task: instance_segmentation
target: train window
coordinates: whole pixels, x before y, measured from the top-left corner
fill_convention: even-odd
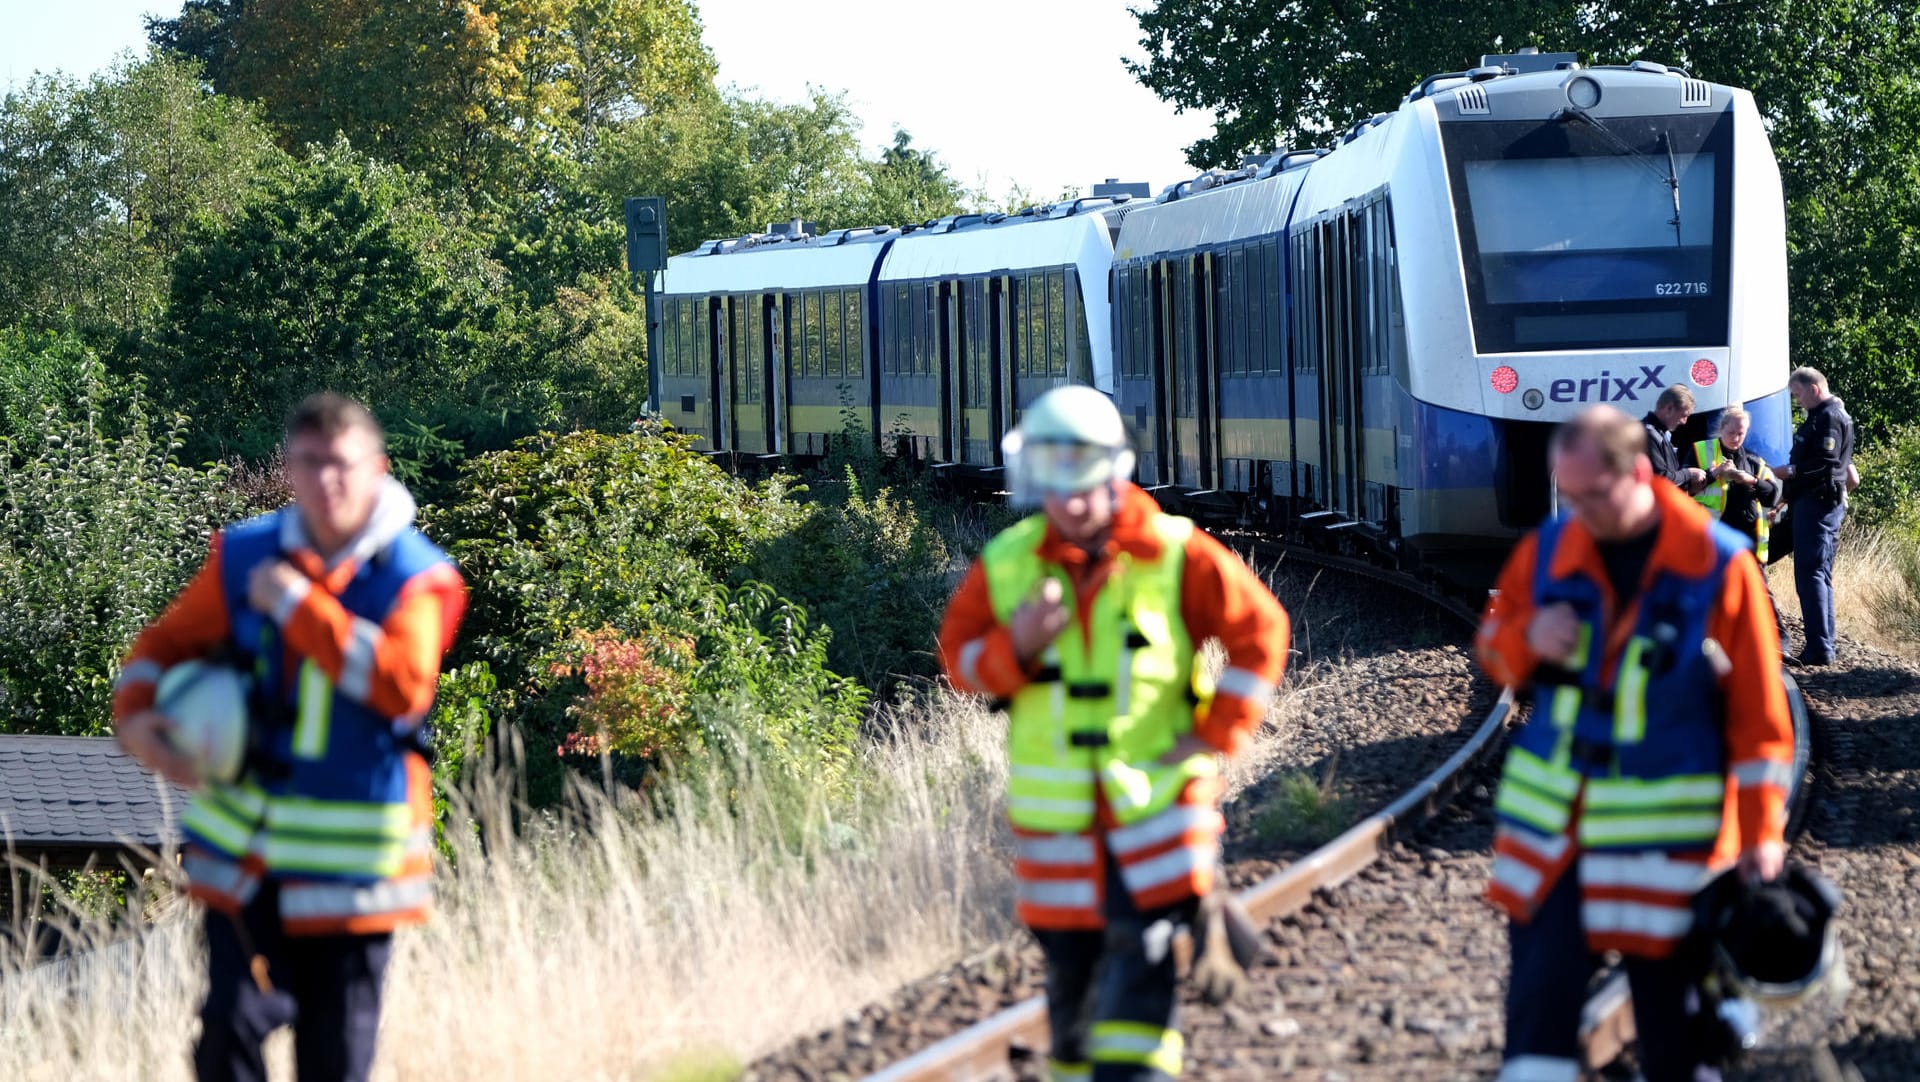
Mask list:
[[[1134,341],[1132,349],[1136,376],[1142,378],[1151,378],[1151,344],[1153,331],[1152,316],[1153,310],[1149,269],[1143,264],[1133,268]]]
[[[1094,382],[1092,370],[1092,355],[1086,309],[1085,298],[1077,286],[1077,276],[1071,269],[1068,274],[1068,301],[1073,312],[1072,365],[1069,374],[1078,381],[1090,384]]]
[[[845,302],[844,343],[845,375],[852,378],[862,378],[864,374],[865,349],[867,341],[862,314],[862,293],[858,290],[848,290],[843,293]]]
[[[904,283],[894,288],[891,316],[891,326],[888,336],[892,345],[887,371],[891,375],[901,375],[910,372],[911,329],[911,288]]]
[[[759,295],[739,298],[739,310],[745,330],[740,372],[741,384],[741,401],[751,403],[759,402],[760,373],[764,354],[764,316]]]
[[[1250,260],[1247,246],[1240,246],[1233,251],[1230,282],[1232,287],[1231,308],[1231,372],[1242,377],[1251,371],[1254,345],[1251,332],[1255,285],[1252,264],[1258,261]]]
[[[1667,115],[1611,118],[1602,123],[1498,123],[1441,125],[1476,347],[1481,353],[1625,346],[1724,346],[1728,337],[1733,168],[1731,112],[1698,116]]]
[[[806,377],[821,377],[824,373],[824,339],[822,321],[821,297],[818,292],[810,291],[802,294],[797,323],[801,374]]]
[[[697,368],[696,375],[710,380],[717,367],[714,331],[716,322],[711,300],[707,298],[700,298],[693,304],[694,332]]]
[[[1281,266],[1278,262],[1280,246],[1268,238],[1260,243],[1260,300],[1262,345],[1259,353],[1254,358],[1254,371],[1259,372],[1285,372],[1281,361],[1286,353],[1286,343],[1281,336]]]
[[[1055,270],[1047,273],[1046,279],[1047,297],[1047,318],[1046,323],[1050,374],[1056,377],[1067,376],[1067,350],[1068,314],[1066,305],[1065,276],[1063,271]]]
[[[1257,243],[1249,245],[1243,252],[1244,260],[1245,309],[1242,318],[1244,351],[1241,370],[1243,374],[1252,375],[1260,373],[1264,366],[1264,271],[1261,260],[1261,247]]]

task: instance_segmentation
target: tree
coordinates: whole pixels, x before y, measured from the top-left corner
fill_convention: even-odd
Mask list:
[[[925,221],[957,212],[967,194],[933,153],[912,147],[910,134],[902,129],[895,129],[893,144],[883,150],[879,159],[867,165],[869,194],[864,220],[870,222],[905,223]]]
[[[498,272],[480,254],[479,243],[436,217],[420,179],[336,145],[305,163],[283,166],[258,186],[233,220],[205,229],[175,263],[166,324],[145,360],[167,405],[207,420],[188,445],[196,454],[261,456],[277,444],[280,420],[299,397],[326,388],[363,397],[388,420],[457,425],[456,439],[478,435],[484,419],[500,413],[503,428],[543,392],[537,377],[514,366],[528,363],[506,347],[500,302],[492,294]]]
[[[232,33],[247,0],[184,0],[180,15],[170,19],[148,14],[144,19],[144,25],[151,45],[198,62],[210,84],[217,89],[227,86],[233,47]]]
[[[426,0],[399,4],[368,0],[194,0],[178,19],[149,22],[151,40],[204,58],[219,90],[258,100],[289,148],[345,136],[355,145],[468,195],[500,197],[519,188],[529,162],[550,154],[583,159],[607,126],[701,91],[711,80],[716,65],[700,39],[699,22],[688,0]]]
[[[114,336],[150,325],[165,297],[170,264],[195,226],[231,215],[255,177],[277,157],[265,128],[247,105],[208,93],[194,63],[158,54],[144,61],[123,63],[83,84],[55,78],[38,79],[0,103],[0,200],[10,211],[0,218],[0,321],[30,320]]]

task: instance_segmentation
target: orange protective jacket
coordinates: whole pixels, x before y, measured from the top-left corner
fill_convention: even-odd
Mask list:
[[[1751,553],[1742,551],[1728,565],[1706,628],[1730,662],[1718,681],[1728,761],[1793,761],[1792,723],[1780,670],[1780,645],[1762,573]],[[1480,662],[1490,678],[1515,689],[1529,684],[1540,659],[1527,644],[1527,632],[1535,615],[1534,588],[1538,535],[1528,534],[1511,555],[1485,611],[1476,642]],[[1642,593],[1664,570],[1693,578],[1709,573],[1715,557],[1709,512],[1672,485],[1653,484],[1660,518],[1659,532],[1642,576]],[[1716,867],[1733,862],[1745,846],[1783,840],[1786,817],[1786,788],[1776,784],[1738,785],[1730,774],[1721,830],[1709,862]],[[1603,646],[1603,676],[1610,686],[1638,614],[1639,597],[1622,608],[1615,597],[1605,567],[1591,534],[1576,520],[1567,526],[1554,556],[1553,577],[1582,573],[1597,585],[1606,601],[1608,635]]]
[[[1194,644],[1216,637],[1227,652],[1227,667],[1251,673],[1271,689],[1283,676],[1290,639],[1290,620],[1277,599],[1237,556],[1201,530],[1194,530],[1186,546],[1181,596],[1181,616]],[[951,683],[960,690],[1008,699],[1027,684],[1039,666],[1023,666],[1014,653],[1011,631],[995,617],[982,564],[976,560],[951,600],[938,637],[942,660]],[[1094,555],[1061,537],[1050,523],[1037,555],[1066,570],[1076,589],[1076,617],[1073,625],[1083,637],[1090,634],[1087,621],[1094,600],[1111,570],[1113,557],[1123,549],[1139,559],[1159,557],[1160,542],[1150,527],[1151,516],[1163,513],[1151,497],[1136,485],[1122,483],[1120,504],[1104,549]],[[1226,754],[1241,750],[1263,719],[1267,703],[1264,697],[1244,698],[1222,688],[1195,718],[1195,735]],[[965,674],[959,662],[962,648],[979,639],[986,645]]]

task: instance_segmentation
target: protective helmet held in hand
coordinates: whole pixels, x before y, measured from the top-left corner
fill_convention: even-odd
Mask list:
[[[1065,385],[1047,391],[1025,409],[1018,425],[1002,439],[1011,503],[1022,506],[1036,505],[1049,495],[1072,495],[1132,477],[1135,456],[1128,446],[1126,427],[1108,395],[1085,385]]]
[[[1749,884],[1736,868],[1725,872],[1710,883],[1696,899],[1698,930],[1709,939],[1719,973],[1739,994],[1772,1007],[1799,1002],[1842,971],[1835,917],[1842,897],[1832,883],[1798,863],[1790,863],[1772,883]]]
[[[175,749],[191,761],[202,781],[233,782],[240,772],[248,742],[248,679],[228,666],[196,659],[174,665],[163,672],[156,689],[155,710],[173,722],[166,739]]]

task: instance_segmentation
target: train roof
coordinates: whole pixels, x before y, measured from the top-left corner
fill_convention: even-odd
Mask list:
[[[888,226],[870,230],[838,231],[818,237],[793,240],[758,234],[732,241],[709,242],[697,250],[670,258],[662,289],[668,294],[709,294],[762,289],[802,289],[864,286],[869,280],[886,242],[899,235]]]
[[[1103,261],[1111,257],[1113,234],[1110,222],[1122,214],[1126,208],[1103,206],[1091,211],[1076,210],[1066,203],[1031,209],[1019,216],[984,216],[946,231],[924,230],[903,235],[889,249],[880,274],[881,280],[906,280],[937,277],[987,274],[1002,271],[1080,263],[1090,257]]]
[[[1281,156],[1266,166],[1227,173],[1204,173],[1182,185],[1170,187],[1153,206],[1131,215],[1123,222],[1115,246],[1115,261],[1126,261],[1140,255],[1177,252],[1243,238],[1284,232],[1298,190],[1307,171],[1290,167],[1260,178]],[[1319,152],[1310,152],[1304,160],[1317,159]]]

